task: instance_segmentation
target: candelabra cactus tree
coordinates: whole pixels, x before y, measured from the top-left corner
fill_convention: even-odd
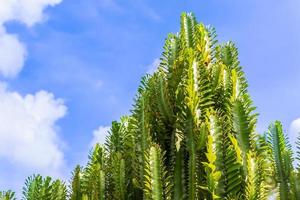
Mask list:
[[[88,164],[84,167],[77,166],[73,172],[69,190],[62,182],[36,176],[29,178],[24,189],[24,200],[66,199],[77,200],[191,200],[239,199],[252,200],[266,200],[271,193],[278,193],[278,199],[300,199],[300,179],[299,166],[294,168],[292,151],[279,122],[270,125],[269,131],[264,135],[256,133],[257,115],[248,91],[248,85],[238,59],[238,50],[231,41],[220,45],[216,38],[215,30],[211,27],[198,23],[193,14],[182,13],[179,33],[169,35],[166,40],[158,69],[152,74],[144,76],[138,89],[130,115],[121,118],[120,122],[114,121],[104,144],[97,144],[90,153]],[[0,194],[0,199],[14,199],[14,194],[10,192],[4,192]],[[295,159],[300,159],[299,151]]]

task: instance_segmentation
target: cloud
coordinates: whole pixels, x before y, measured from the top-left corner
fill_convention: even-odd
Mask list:
[[[90,145],[91,147],[95,145],[97,143],[104,144],[106,136],[108,135],[110,128],[109,126],[100,126],[99,128],[93,131],[93,137],[92,141]]]
[[[160,63],[160,59],[158,58],[156,58],[152,63],[152,64],[148,66],[147,73],[149,74],[153,74],[157,69]]]
[[[67,109],[64,103],[61,99],[56,99],[53,94],[45,91],[40,91],[34,94],[21,95],[19,92],[9,91],[4,83],[0,82],[0,164],[0,188],[5,189],[11,189],[19,191],[26,177],[34,173],[39,173],[43,175],[50,175],[58,178],[62,178],[66,177],[64,172],[67,168],[64,158],[63,145],[62,141],[58,135],[59,129],[56,122],[66,114]],[[37,23],[45,21],[47,17],[44,12],[46,7],[59,4],[62,0],[0,0],[0,76],[7,78],[14,78],[19,74],[23,67],[26,60],[27,53],[26,46],[19,39],[17,34],[8,33],[5,27],[6,23],[12,21],[19,22],[30,28]]]
[[[25,60],[26,54],[26,49],[23,44],[19,41],[17,36],[12,34],[8,34],[0,31],[0,73],[5,77],[13,77],[18,74],[21,70],[23,66]]]
[[[44,16],[43,12],[46,7],[50,6],[54,6],[60,3],[61,3],[62,0],[0,0],[0,23],[2,24],[8,21],[14,20],[19,21],[24,23],[29,27],[43,20]]]
[[[298,119],[293,120],[291,124],[290,123],[289,134],[289,139],[294,150],[295,153],[296,151],[296,146],[295,142],[297,141],[297,137],[300,136],[300,118],[296,118]]]
[[[7,33],[5,29],[4,24],[9,21],[17,21],[23,23],[27,26],[30,27],[41,21],[45,20],[44,9],[49,6],[53,6],[60,3],[63,0],[0,0],[0,72],[4,77],[9,78],[15,77],[22,70],[25,60],[27,54],[25,45],[20,41],[16,35]]]
[[[67,109],[62,100],[54,98],[53,94],[44,91],[40,91],[35,94],[28,94],[23,96],[16,92],[8,91],[5,85],[1,83],[0,90],[0,158],[6,160],[11,163],[49,173],[58,171],[64,164],[64,160],[63,153],[61,149],[62,144],[56,130],[58,129],[56,122],[66,114]]]
[[[9,91],[4,83],[0,83],[0,164],[0,188],[5,190],[10,189],[16,191],[18,196],[21,195],[19,191],[22,187],[25,179],[32,174],[40,174],[44,176],[52,176],[58,178],[66,179],[67,175],[66,171],[68,167],[64,158],[64,154],[63,149],[65,145],[59,136],[59,127],[57,124],[58,120],[65,116],[67,109],[64,103],[61,99],[56,99],[53,94],[45,91],[40,91],[34,94],[30,94],[22,95],[17,92]]]

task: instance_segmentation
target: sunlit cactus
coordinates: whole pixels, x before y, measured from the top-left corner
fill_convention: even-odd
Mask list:
[[[300,167],[294,167],[292,150],[279,122],[270,125],[268,132],[264,135],[256,133],[257,114],[255,108],[248,92],[248,85],[238,59],[238,50],[232,42],[221,44],[217,42],[215,30],[211,27],[198,22],[193,14],[182,13],[179,33],[169,35],[166,40],[158,69],[153,74],[149,74],[143,77],[129,116],[122,117],[119,122],[114,121],[104,144],[97,144],[91,151],[87,165],[83,167],[77,166],[73,172],[68,191],[62,181],[52,181],[50,177],[32,176],[27,180],[23,192],[23,200],[141,200],[213,200],[217,199],[266,200],[276,192],[278,199],[300,200]],[[10,192],[1,192],[0,200],[15,199],[14,194]],[[297,152],[296,160],[300,160],[300,153]],[[300,138],[297,145],[300,150]]]

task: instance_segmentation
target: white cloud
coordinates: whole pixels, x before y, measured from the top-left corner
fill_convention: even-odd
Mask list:
[[[35,94],[28,94],[23,96],[16,92],[12,92],[7,90],[5,85],[1,83],[0,88],[0,158],[3,159],[12,164],[38,170],[38,171],[50,174],[54,174],[64,166],[64,160],[63,153],[61,149],[61,143],[57,133],[57,127],[56,122],[66,114],[66,107],[61,99],[55,99],[53,94],[43,91],[38,92]]]
[[[3,76],[8,77],[13,77],[18,74],[21,70],[23,66],[25,60],[26,54],[26,50],[23,44],[19,41],[17,36],[12,34],[8,34],[4,32],[0,33],[0,72]]]
[[[13,189],[17,191],[21,188],[26,177],[34,173],[39,173],[43,175],[50,175],[58,178],[64,178],[66,168],[62,148],[63,144],[58,135],[58,130],[57,121],[66,114],[66,107],[62,100],[55,98],[53,94],[43,91],[32,94],[22,95],[17,92],[12,92],[7,89],[5,84],[0,82],[0,174],[1,178],[0,185],[1,189]],[[58,4],[63,0],[0,0],[0,76],[10,78],[16,77],[23,68],[26,58],[27,52],[26,47],[19,39],[17,34],[8,33],[4,25],[10,21],[16,21],[21,23],[28,27],[33,27],[36,23],[43,22],[46,18],[44,11],[46,7]]]
[[[110,127],[108,126],[100,126],[99,128],[93,131],[93,137],[92,141],[90,145],[91,147],[95,145],[97,143],[104,144],[106,136],[107,136],[110,129]]]
[[[151,65],[148,66],[147,73],[149,74],[153,74],[157,69],[160,63],[160,59],[158,58],[154,59],[154,60]]]
[[[17,76],[21,70],[24,64],[26,56],[26,48],[24,44],[20,42],[17,36],[12,34],[7,33],[5,29],[4,24],[9,21],[18,21],[25,24],[29,27],[33,26],[35,24],[44,20],[45,16],[43,12],[45,8],[49,6],[53,6],[60,3],[63,0],[0,0],[0,73],[5,77],[9,78]]]
[[[297,137],[300,136],[300,118],[296,118],[298,119],[293,120],[290,126],[289,133],[289,138],[292,146],[294,150],[295,153],[296,151],[296,146],[295,142],[297,141]]]
[[[0,23],[2,24],[8,21],[15,20],[25,23],[28,26],[32,26],[36,23],[41,22],[44,18],[44,16],[43,12],[46,7],[50,6],[54,6],[60,3],[63,0],[0,0]]]

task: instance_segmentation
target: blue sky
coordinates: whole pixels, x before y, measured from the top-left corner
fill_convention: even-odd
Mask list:
[[[0,45],[1,43],[1,27],[5,30],[2,36],[13,35],[26,50],[17,70],[11,75],[7,75],[0,65],[2,98],[7,98],[8,103],[0,103],[0,113],[9,105],[15,107],[12,101],[21,102],[25,107],[36,108],[38,115],[26,110],[27,115],[33,116],[32,127],[28,128],[28,133],[35,131],[32,137],[41,138],[40,132],[44,133],[41,149],[33,149],[33,153],[40,150],[47,155],[48,150],[42,148],[49,144],[54,160],[60,163],[58,167],[51,165],[52,160],[47,160],[43,165],[34,159],[24,162],[24,158],[13,154],[14,158],[13,162],[7,158],[11,154],[0,149],[0,162],[4,163],[0,168],[0,186],[4,189],[19,189],[25,176],[37,171],[45,175],[49,174],[64,178],[68,177],[69,171],[78,163],[84,163],[94,137],[93,132],[101,127],[97,134],[105,132],[105,127],[109,126],[112,120],[118,120],[120,116],[128,114],[141,77],[153,67],[153,63],[160,57],[165,38],[169,32],[178,32],[180,15],[182,11],[194,12],[199,20],[216,28],[220,42],[233,40],[239,49],[241,64],[244,68],[250,85],[250,92],[259,113],[258,132],[264,131],[270,122],[278,119],[283,122],[286,132],[292,134],[300,129],[300,70],[299,66],[300,50],[300,2],[296,0],[274,1],[246,0],[242,1],[228,0],[220,1],[216,0],[204,1],[188,0],[184,1],[132,0],[76,0],[76,2],[69,0],[40,0],[40,16],[31,15],[31,6],[22,16],[6,18],[2,16],[1,4],[0,0]],[[11,137],[19,137],[22,132],[5,126],[2,131],[0,125],[0,138],[14,142],[16,147],[21,148],[24,143]],[[13,126],[22,128],[23,124],[21,118],[15,122],[6,121]],[[43,124],[38,120],[41,112],[45,111],[52,117],[44,116]],[[17,51],[4,51],[11,56],[17,56]],[[24,157],[35,157],[29,150],[28,155],[24,153]],[[36,144],[41,141],[37,139],[30,144]],[[34,22],[27,19],[37,18]],[[8,131],[12,136],[7,136]],[[23,17],[28,15],[32,18]]]

